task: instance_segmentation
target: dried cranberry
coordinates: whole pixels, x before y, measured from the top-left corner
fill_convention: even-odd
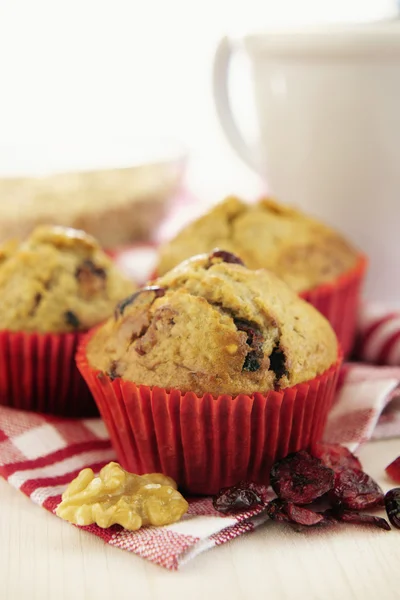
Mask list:
[[[283,376],[288,375],[288,371],[286,367],[286,357],[282,349],[277,344],[273,349],[269,357],[270,361],[270,370],[274,372],[276,379],[277,383]]]
[[[278,498],[276,498],[268,503],[266,507],[266,512],[270,519],[281,522],[289,522],[289,517],[286,511],[286,502]]]
[[[286,508],[286,512],[292,522],[300,525],[311,526],[318,524],[324,521],[324,517],[321,513],[317,513],[309,509],[305,508],[301,506],[297,506],[292,503],[287,503]]]
[[[363,514],[356,512],[344,510],[340,510],[338,511],[327,511],[330,517],[337,521],[354,524],[367,525],[372,525],[382,529],[390,531],[391,530],[390,526],[384,518],[379,517],[371,515]]]
[[[332,509],[328,509],[324,511],[323,510],[322,514],[324,518],[324,523],[334,525],[332,524],[337,524],[338,519],[337,519],[335,515],[336,515],[335,511]]]
[[[362,471],[357,469],[348,469],[340,471],[335,474],[335,483],[330,495],[331,501],[335,504],[345,509],[354,510],[361,510],[383,505],[384,494],[378,484],[368,475]]]
[[[301,451],[292,454],[283,459],[276,462],[271,469],[270,482],[274,490],[280,498],[298,504],[308,504],[331,490],[334,484],[334,473],[331,469],[324,466],[321,460],[312,456],[307,451]]]
[[[76,314],[72,311],[67,310],[69,311],[65,311],[64,316],[65,320],[67,324],[68,325],[74,329],[78,329],[80,325],[80,322]]]
[[[165,295],[165,289],[158,286],[148,286],[139,290],[126,298],[117,304],[114,315],[116,320],[120,316],[122,316],[126,307],[134,303],[137,297],[144,293],[152,292],[155,294],[154,299],[161,297]]]
[[[240,331],[244,331],[247,335],[247,344],[252,345],[255,343],[259,342],[262,337],[261,333],[257,325],[249,321],[243,319],[235,318],[234,321],[236,328]]]
[[[400,456],[396,459],[389,465],[385,469],[387,473],[395,482],[400,483]]]
[[[249,482],[242,481],[232,487],[221,489],[220,491],[213,499],[213,505],[216,510],[223,513],[234,512],[245,510],[248,510],[265,502],[266,490],[265,486],[257,486],[256,484]]]
[[[236,255],[230,252],[223,250],[217,248],[213,250],[211,254],[209,255],[210,261],[215,258],[220,258],[223,262],[231,264],[238,264],[244,266],[244,264],[242,260]]]
[[[246,356],[243,365],[242,369],[243,371],[254,372],[259,370],[261,366],[260,360],[257,357],[255,352],[251,351]]]
[[[293,524],[300,525],[310,526],[318,524],[324,521],[324,516],[311,510],[277,498],[268,503],[266,507],[266,511],[270,519],[281,522],[289,522]]]
[[[386,493],[384,500],[387,514],[390,521],[393,526],[400,529],[400,488],[394,488]]]
[[[260,497],[263,504],[265,504],[270,496],[271,494],[269,487],[266,485],[261,484],[252,482],[242,482],[242,485],[245,486],[247,485],[250,490],[254,492]]]
[[[264,339],[257,325],[251,322],[241,319],[234,319],[234,323],[238,330],[247,334],[247,338],[246,342],[250,349],[250,350],[246,356],[242,369],[244,371],[248,371],[253,372],[259,369],[264,356],[263,349],[263,345]]]
[[[321,459],[325,466],[329,467],[336,472],[348,468],[362,470],[362,466],[358,458],[351,453],[347,448],[338,444],[332,444],[320,443],[316,445],[314,455]]]

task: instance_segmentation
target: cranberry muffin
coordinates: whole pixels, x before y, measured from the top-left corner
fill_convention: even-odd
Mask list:
[[[81,231],[67,228],[42,226],[34,230],[28,239],[20,244],[7,244],[0,253],[0,292],[2,299],[0,314],[0,329],[13,331],[62,333],[74,331],[86,330],[103,321],[112,313],[115,305],[120,299],[132,292],[133,284],[122,275],[102,250],[94,238]]]
[[[263,199],[255,204],[248,204],[232,196],[219,204],[209,212],[187,226],[172,240],[161,248],[157,272],[162,275],[187,258],[203,252],[209,252],[216,247],[231,251],[239,255],[250,269],[265,268],[273,272],[288,284],[295,292],[302,292],[334,279],[339,275],[355,266],[358,256],[357,251],[340,235],[326,226],[298,211],[269,199]]]
[[[202,255],[190,259],[155,281],[154,285],[140,290],[122,302],[116,310],[116,314],[94,335],[88,346],[88,359],[92,365],[113,377],[121,377],[140,384],[192,391],[199,395],[209,392],[214,395],[262,392],[288,387],[313,378],[327,369],[336,361],[338,352],[336,336],[326,319],[309,304],[300,299],[284,282],[267,270],[252,271],[237,263],[225,263],[221,257],[228,254],[218,251],[213,255]]]
[[[267,477],[270,461],[283,451],[306,447],[320,435],[332,397],[338,365],[338,343],[330,324],[323,316],[268,270],[254,271],[246,268],[237,257],[224,250],[190,259],[121,302],[112,318],[83,341],[77,356],[77,363],[94,395],[120,460],[128,468],[154,470],[156,465],[165,473],[175,477],[185,489],[195,493],[210,493],[243,477],[258,480]],[[234,464],[229,464],[229,452],[234,452]]]
[[[2,300],[0,311],[0,359],[2,366],[2,375],[0,379],[0,403],[13,407],[71,416],[96,414],[95,405],[74,363],[74,356],[81,334],[108,318],[113,312],[116,303],[135,289],[134,284],[125,278],[103,252],[95,239],[81,231],[66,228],[43,226],[34,230],[27,240],[21,243],[9,242],[0,251],[0,293]]]
[[[192,256],[218,247],[238,254],[250,269],[266,268],[274,273],[325,315],[331,323],[346,354],[350,351],[353,343],[361,285],[366,265],[365,258],[346,240],[338,233],[325,225],[299,211],[269,199],[263,199],[255,204],[248,204],[234,197],[225,200],[206,214],[187,226],[173,239],[160,249],[157,274],[162,275],[182,261]]]

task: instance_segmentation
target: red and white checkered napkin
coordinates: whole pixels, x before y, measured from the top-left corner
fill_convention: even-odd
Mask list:
[[[400,366],[400,305],[393,307],[389,307],[376,304],[371,304],[363,307],[359,320],[359,339],[357,351],[358,358],[364,362],[372,363],[380,365],[387,365]]]
[[[60,500],[61,493],[82,468],[89,467],[96,471],[115,457],[101,419],[77,420],[67,420],[23,412],[0,406],[0,474],[12,485],[27,495],[36,503],[53,512]],[[96,526],[85,527],[87,531],[102,538],[108,544],[130,551],[169,569],[176,569],[205,550],[222,544],[261,525],[267,518],[257,510],[237,516],[224,517],[213,509],[211,498],[189,499],[190,505],[189,512],[179,523],[159,528],[147,527],[135,532],[128,532],[117,526],[104,531]],[[344,366],[341,386],[327,426],[326,437],[328,441],[343,443],[354,449],[366,439],[400,436],[400,368],[367,366],[360,364]]]

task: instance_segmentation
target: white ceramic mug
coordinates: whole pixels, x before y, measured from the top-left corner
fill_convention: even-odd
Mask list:
[[[280,200],[298,206],[339,229],[370,257],[370,268],[366,288],[367,298],[400,305],[400,24],[390,22],[354,28],[340,28],[299,32],[249,35],[236,42],[226,38],[221,41],[216,53],[214,67],[214,95],[219,118],[227,137],[240,156],[266,179],[269,191]],[[232,112],[228,88],[228,72],[232,57],[239,46],[243,47],[250,60],[259,134],[256,146],[252,148],[247,144],[239,130]]]

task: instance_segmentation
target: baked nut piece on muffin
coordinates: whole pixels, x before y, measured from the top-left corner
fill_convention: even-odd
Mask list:
[[[111,261],[102,251],[96,240],[82,231],[59,227],[41,226],[34,230],[28,239],[20,244],[7,244],[0,252],[0,293],[1,297],[0,330],[47,333],[62,333],[86,330],[103,321],[112,314],[115,304],[134,289],[133,283],[124,278]]]
[[[94,334],[87,347],[88,364],[114,379],[118,377],[141,384],[203,395],[207,393],[237,395],[283,389],[312,379],[324,372],[338,360],[338,349],[336,336],[326,319],[272,273],[265,270],[254,271],[246,268],[237,257],[225,251],[218,250],[211,254],[193,257],[154,282],[152,286],[140,290],[119,304],[113,317]]]
[[[187,226],[171,241],[161,248],[157,274],[162,275],[182,261],[194,255],[210,251],[217,247],[239,254],[249,269],[266,268],[275,273],[294,290],[299,293],[333,280],[356,265],[359,255],[346,240],[333,230],[295,209],[280,204],[270,199],[263,199],[255,204],[248,204],[232,197],[222,202],[206,214]]]

